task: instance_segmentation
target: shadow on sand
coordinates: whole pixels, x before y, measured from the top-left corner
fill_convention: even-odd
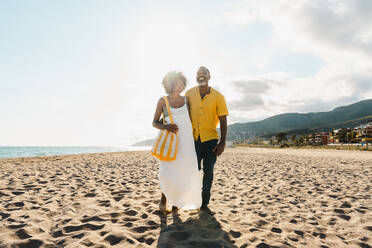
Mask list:
[[[228,247],[235,248],[237,247],[229,237],[227,232],[223,231],[220,224],[216,219],[216,218],[201,211],[198,215],[198,218],[190,218],[183,222],[182,221],[177,214],[172,214],[167,216],[159,215],[161,223],[161,230],[157,245],[158,248],[174,248],[172,247],[187,248],[195,247],[202,248],[211,248]],[[170,226],[166,223],[173,218],[173,222]]]

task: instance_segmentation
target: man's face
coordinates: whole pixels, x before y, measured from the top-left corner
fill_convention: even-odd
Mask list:
[[[204,69],[205,68],[200,68],[197,72],[197,76],[196,78],[199,85],[202,86],[207,85],[210,78],[210,76],[208,70]]]

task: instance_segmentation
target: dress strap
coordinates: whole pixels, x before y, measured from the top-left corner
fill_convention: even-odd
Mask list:
[[[169,117],[171,124],[174,124],[173,121],[172,115],[170,110],[170,106],[168,101],[167,96],[162,97],[164,98],[166,107]],[[164,116],[164,112],[163,115],[164,119],[165,118]]]

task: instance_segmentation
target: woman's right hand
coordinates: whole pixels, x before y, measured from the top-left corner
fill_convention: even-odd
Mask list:
[[[169,124],[165,126],[167,128],[165,129],[171,132],[176,133],[178,132],[178,126],[175,124]]]

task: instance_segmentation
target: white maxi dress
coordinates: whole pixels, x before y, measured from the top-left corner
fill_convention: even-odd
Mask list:
[[[161,191],[163,192],[167,199],[167,205],[174,206],[184,209],[195,209],[200,208],[202,201],[202,179],[201,174],[198,169],[198,165],[194,142],[192,127],[186,103],[186,100],[185,103],[182,107],[176,108],[169,107],[172,115],[174,123],[178,126],[178,130],[177,134],[178,138],[178,151],[176,160],[172,161],[160,161],[159,170],[159,179]],[[165,119],[167,123],[171,123],[168,115]]]

